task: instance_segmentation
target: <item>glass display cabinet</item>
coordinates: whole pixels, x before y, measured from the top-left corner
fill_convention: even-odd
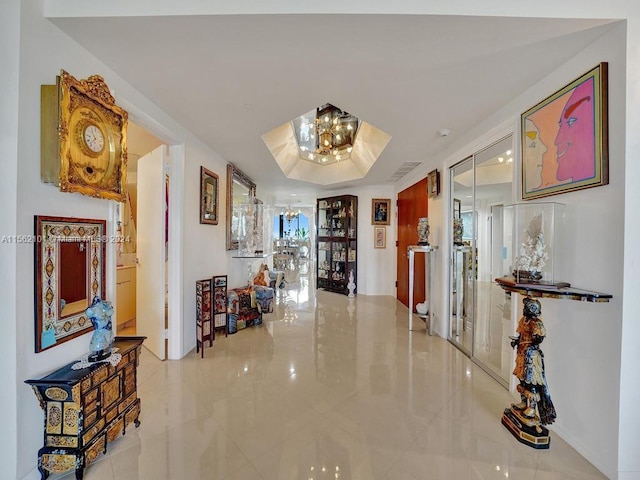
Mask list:
[[[317,287],[343,294],[349,294],[348,287],[350,272],[353,272],[354,282],[357,286],[357,196],[345,195],[317,199],[317,216],[316,220],[317,230],[316,242],[317,254]]]
[[[512,265],[512,274],[517,283],[539,282],[552,284],[558,280],[560,258],[557,254],[560,244],[561,225],[564,220],[564,205],[558,203],[549,202],[545,203],[535,203],[517,204],[505,206],[503,210],[503,250],[506,261]]]

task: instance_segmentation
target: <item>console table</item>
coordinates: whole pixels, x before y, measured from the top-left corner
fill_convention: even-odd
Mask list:
[[[128,424],[139,426],[140,400],[137,396],[137,367],[144,337],[115,337],[114,346],[122,357],[117,366],[102,362],[83,369],[72,370],[73,362],[40,379],[25,380],[27,384],[31,385],[44,413],[44,445],[38,452],[38,469],[43,480],[52,474],[75,470],[76,480],[82,480],[85,467],[96,460],[100,453],[106,453],[108,443],[125,434]]]
[[[413,293],[414,285],[414,269],[415,253],[425,253],[425,301],[428,301],[428,312],[425,318],[428,317],[428,327],[429,335],[433,335],[434,312],[432,298],[432,279],[434,266],[434,262],[432,256],[438,248],[437,246],[424,245],[409,245],[407,248],[409,263],[409,331],[413,330],[413,321],[414,297]]]
[[[540,318],[541,310],[539,302],[530,300],[534,298],[542,298],[565,299],[592,302],[609,302],[613,295],[604,293],[573,288],[567,283],[519,282],[513,277],[495,278],[496,283],[507,292],[523,295],[523,315],[518,324],[517,336],[511,337],[511,346],[517,348],[516,368],[513,373],[521,381],[517,388],[522,400],[519,404],[513,404],[504,410],[501,422],[519,442],[537,449],[548,449],[550,444],[549,430],[546,425],[554,422],[556,415],[546,383],[543,361],[537,362],[534,358],[542,359],[543,355],[539,346],[546,335],[546,331]],[[544,398],[547,405],[540,409],[540,401]],[[538,304],[531,307],[532,302]]]

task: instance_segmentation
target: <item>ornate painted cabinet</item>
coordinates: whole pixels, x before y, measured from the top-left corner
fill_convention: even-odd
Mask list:
[[[147,337],[115,337],[114,346],[122,357],[116,366],[104,362],[79,370],[72,369],[73,362],[40,379],[25,380],[32,387],[44,412],[44,445],[38,452],[38,467],[42,479],[46,479],[49,475],[75,470],[76,479],[81,480],[86,467],[96,460],[99,455],[107,452],[107,444],[126,432],[127,427],[132,423],[139,427],[140,400],[137,396],[137,368],[143,340]]]
[[[318,199],[317,204],[317,287],[344,294],[348,294],[349,273],[353,272],[354,281],[357,285],[357,225],[358,197],[351,195],[338,196]]]

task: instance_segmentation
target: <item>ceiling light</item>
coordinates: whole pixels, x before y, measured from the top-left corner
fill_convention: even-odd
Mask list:
[[[511,163],[513,162],[513,158],[511,157],[510,156],[507,160],[507,163]]]
[[[441,129],[437,131],[437,134],[442,137],[444,137],[448,136],[451,132],[451,130],[449,129]]]
[[[506,153],[506,155],[511,155],[512,151],[511,150],[507,150]]]
[[[358,118],[328,103],[293,120],[292,124],[301,159],[307,160],[326,165],[342,160],[349,159],[352,151],[359,123]],[[320,156],[312,157],[304,152],[314,152]]]
[[[498,157],[498,161],[499,163],[503,163],[504,161],[504,157]]]
[[[297,212],[296,210],[292,210],[290,206],[289,206],[281,212],[281,215],[285,217],[288,222],[290,222],[296,218],[298,217],[298,216],[301,212],[298,208]]]

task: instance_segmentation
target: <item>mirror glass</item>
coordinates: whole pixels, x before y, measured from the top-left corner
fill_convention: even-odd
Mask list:
[[[239,231],[244,224],[237,213],[243,210],[238,207],[244,204],[253,204],[256,193],[256,186],[254,182],[232,164],[228,164],[227,169],[227,185],[226,224],[227,228],[226,237],[226,246],[227,250],[238,250],[238,239],[247,233]]]
[[[61,319],[83,311],[89,306],[87,276],[87,271],[89,267],[87,251],[87,242],[81,241],[72,241],[59,243],[59,316]]]
[[[35,280],[36,311],[35,316],[35,351],[40,352],[88,332],[92,330],[92,324],[85,314],[85,310],[95,296],[105,299],[105,275],[104,266],[106,239],[106,220],[101,220],[60,217],[35,216],[35,233],[36,237],[35,250],[36,259]]]

